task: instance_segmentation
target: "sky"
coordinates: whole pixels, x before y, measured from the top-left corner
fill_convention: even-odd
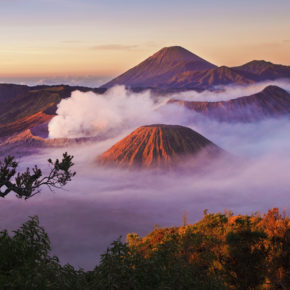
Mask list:
[[[181,0],[177,1],[155,0],[140,1],[134,0],[9,0],[0,0],[0,82],[7,81],[56,82],[65,80],[77,83],[84,79],[99,85],[134,66],[160,49],[167,46],[179,45],[217,65],[236,66],[255,59],[262,59],[290,66],[290,0],[269,1],[265,0],[232,0]]]

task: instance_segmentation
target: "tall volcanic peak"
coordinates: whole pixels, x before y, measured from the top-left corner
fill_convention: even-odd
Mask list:
[[[103,86],[107,88],[116,85],[124,85],[133,88],[147,88],[149,87],[154,88],[167,87],[172,77],[177,74],[187,71],[201,71],[215,68],[216,66],[185,49],[179,46],[174,46],[170,47],[165,47],[144,61]]]
[[[147,59],[153,60],[161,64],[164,63],[170,63],[174,64],[176,62],[206,62],[205,60],[194,54],[188,50],[182,47],[178,46],[173,46],[169,47],[165,47],[160,50]]]
[[[226,67],[224,66],[218,67],[183,48],[179,46],[172,46],[163,48],[141,63],[104,85],[103,88],[108,88],[117,85],[122,85],[134,89],[155,89],[163,91],[166,90],[172,91],[177,90],[200,89],[208,89],[220,85],[237,84],[244,85],[262,81],[280,79],[286,79],[290,78],[290,66],[280,65],[265,61],[255,60],[240,66],[232,67]]]
[[[108,150],[98,157],[98,162],[101,164],[108,164],[120,166],[136,166],[140,167],[171,166],[175,164],[179,161],[184,160],[183,157],[193,156],[202,151],[215,156],[223,150],[198,133],[189,128],[177,125],[172,125],[156,124],[140,127],[114,145]]]

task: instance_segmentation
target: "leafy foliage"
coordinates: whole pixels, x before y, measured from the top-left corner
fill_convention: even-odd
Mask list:
[[[14,157],[10,156],[6,157],[3,161],[0,161],[0,197],[4,197],[11,192],[15,192],[19,198],[23,198],[27,199],[35,195],[40,192],[40,188],[44,185],[49,187],[50,191],[54,188],[60,188],[66,185],[76,173],[70,170],[74,164],[72,162],[73,157],[64,152],[61,162],[58,158],[53,162],[50,158],[48,161],[51,167],[49,174],[47,176],[43,176],[42,170],[36,166],[32,169],[28,168],[23,173],[17,172],[18,162],[15,161]]]
[[[164,228],[155,228],[153,232],[144,237],[140,237],[136,234],[128,234],[126,243],[116,239],[102,256],[99,265],[92,271],[85,272],[81,269],[77,270],[70,265],[61,266],[58,258],[50,255],[50,243],[47,233],[40,225],[37,217],[33,217],[11,235],[5,230],[0,233],[0,289],[33,289],[49,290],[53,289],[116,290],[161,290],[170,289],[174,290],[201,289],[289,289],[289,236],[290,220],[286,215],[282,216],[277,209],[273,209],[262,217],[258,214],[250,216],[235,216],[230,212],[223,214],[209,214],[205,211],[203,219],[194,224],[180,227]]]
[[[30,220],[23,224],[18,230],[14,231],[14,235],[10,236],[6,230],[0,232],[0,289],[31,290],[37,290],[41,289],[46,290],[86,289],[86,280],[85,273],[81,270],[76,271],[73,267],[69,265],[61,266],[57,257],[48,255],[51,249],[50,245],[50,241],[47,234],[43,228],[39,225],[39,221],[37,217],[31,217]]]
[[[238,289],[255,289],[265,281],[265,276],[266,270],[265,263],[266,251],[262,240],[266,238],[265,232],[251,231],[251,229],[244,229],[240,231],[227,233],[226,242],[228,249],[228,255],[224,259],[224,273],[226,280],[229,284],[234,286]]]
[[[142,238],[135,234],[127,235],[127,242],[130,248],[135,248],[137,252],[142,255],[144,259],[150,260],[158,253],[164,257],[158,261],[158,265],[174,265],[178,267],[169,275],[173,277],[180,269],[182,274],[186,274],[186,269],[190,269],[191,273],[188,278],[180,280],[178,286],[171,283],[169,289],[177,289],[195,276],[201,285],[201,289],[223,289],[223,287],[231,289],[288,289],[290,275],[289,248],[290,219],[285,215],[280,215],[278,209],[273,209],[262,217],[259,213],[251,216],[233,216],[232,212],[209,214],[205,210],[203,219],[195,224],[174,228],[157,228],[150,234]],[[192,288],[187,285],[188,289],[198,289],[198,285]]]

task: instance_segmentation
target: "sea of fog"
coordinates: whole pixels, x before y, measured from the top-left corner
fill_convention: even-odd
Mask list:
[[[164,105],[164,100],[153,100],[148,91],[138,95],[126,91],[123,87],[117,87],[105,95],[101,96],[90,93],[74,92],[71,98],[61,102],[58,109],[58,116],[50,122],[49,128],[51,137],[77,137],[108,133],[106,140],[64,149],[46,149],[39,154],[20,159],[23,168],[37,164],[46,169],[48,157],[59,158],[64,150],[74,155],[76,177],[62,190],[51,192],[44,188],[40,194],[26,201],[18,199],[12,195],[0,200],[0,228],[16,229],[31,216],[38,215],[42,226],[46,229],[51,239],[53,253],[59,257],[62,263],[67,263],[87,269],[92,269],[111,242],[121,236],[125,239],[127,233],[135,232],[141,235],[149,233],[156,226],[177,226],[182,224],[182,218],[185,212],[189,223],[195,222],[202,217],[204,208],[213,213],[230,209],[236,214],[249,214],[259,211],[263,213],[274,207],[290,210],[290,123],[289,119],[268,120],[250,124],[235,124],[219,123],[201,118],[192,118],[193,113],[175,105]],[[100,167],[96,162],[96,157],[138,126],[153,123],[181,124],[191,127],[230,153],[235,158],[214,160],[205,168],[195,171],[188,170],[182,171],[130,170]],[[210,95],[211,99],[222,99],[244,95],[248,92],[255,92],[261,89],[256,87],[225,88],[228,95],[222,94]],[[283,87],[289,90],[289,83]],[[188,92],[185,98],[191,98]],[[191,96],[197,98],[202,96]]]

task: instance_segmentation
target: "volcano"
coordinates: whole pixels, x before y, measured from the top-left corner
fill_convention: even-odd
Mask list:
[[[255,60],[240,66],[232,67],[222,66],[218,67],[185,49],[179,46],[174,46],[170,47],[166,47],[162,49],[136,66],[102,86],[102,88],[109,88],[115,85],[123,85],[132,89],[150,89],[165,92],[189,90],[189,89],[198,90],[210,89],[216,86],[233,84],[246,85],[267,80],[286,79],[290,79],[290,66],[275,64],[262,60]]]
[[[171,100],[170,103],[177,103],[208,118],[223,122],[254,122],[269,118],[276,118],[290,116],[290,94],[282,88],[275,86],[268,86],[261,91],[261,92],[248,96],[241,97],[227,101],[205,102],[175,100]]]
[[[23,85],[7,84],[0,84],[0,139],[4,137],[8,137],[39,125],[47,124],[52,119],[56,113],[58,103],[63,99],[69,98],[74,90],[78,90],[84,92],[92,91],[96,93],[101,93],[105,91],[101,89],[93,89],[84,87],[63,85],[49,86],[44,85],[42,86],[35,86],[31,87]]]
[[[139,167],[172,166],[181,161],[205,151],[206,155],[215,156],[224,151],[209,140],[198,133],[189,128],[177,125],[171,125],[157,124],[140,127],[123,139],[114,145],[108,150],[98,157],[98,162],[101,164],[114,164],[118,166],[137,166]]]
[[[216,67],[216,66],[183,48],[179,46],[173,46],[171,47],[165,47],[141,63],[103,86],[107,88],[117,85],[124,85],[131,88],[155,88],[168,87],[170,81],[176,74],[180,74],[187,71],[205,71]]]

